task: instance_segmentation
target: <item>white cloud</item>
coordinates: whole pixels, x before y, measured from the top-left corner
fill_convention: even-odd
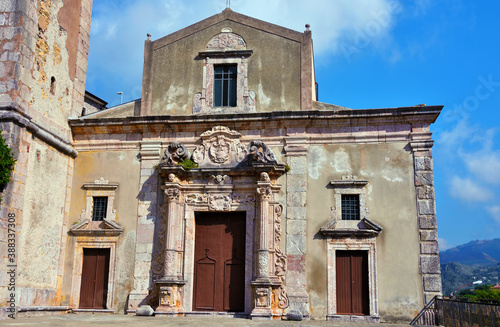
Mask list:
[[[438,238],[439,250],[442,251],[449,249],[453,247],[453,245],[449,244],[447,240],[443,238]]]
[[[446,150],[455,152],[463,143],[471,138],[473,134],[477,132],[477,128],[475,126],[471,126],[467,119],[462,119],[454,128],[441,132],[437,139],[437,144],[442,147]],[[445,117],[451,113],[454,110],[445,108],[443,114]]]
[[[500,223],[500,205],[493,205],[495,206],[487,207],[486,209],[493,219],[498,223]]]
[[[482,151],[478,153],[470,153],[464,156],[464,160],[466,165],[470,172],[485,182],[496,185],[500,183],[500,151]]]
[[[486,202],[492,198],[493,198],[493,193],[489,190],[481,186],[474,181],[470,179],[466,178],[463,179],[457,176],[454,176],[451,181],[450,190],[450,194],[454,197],[463,200],[467,202]]]

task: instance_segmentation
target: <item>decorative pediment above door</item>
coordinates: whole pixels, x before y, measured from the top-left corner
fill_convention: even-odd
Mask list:
[[[265,171],[271,174],[275,174],[282,175],[285,171],[285,165],[278,163],[276,157],[272,151],[264,142],[257,140],[252,141],[247,145],[241,142],[241,134],[224,126],[214,126],[212,129],[202,133],[191,155],[183,144],[177,142],[171,143],[165,151],[160,164],[162,171],[166,169],[170,170],[172,166],[181,165],[188,159],[197,166],[195,170],[207,171],[215,169],[228,168],[239,170],[246,170],[259,167],[258,171]]]

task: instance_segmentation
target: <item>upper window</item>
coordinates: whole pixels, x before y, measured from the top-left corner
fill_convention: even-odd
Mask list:
[[[86,205],[80,216],[81,220],[87,219],[94,221],[102,221],[105,219],[108,221],[114,221],[116,217],[116,211],[114,208],[114,203],[115,193],[118,187],[118,183],[111,183],[102,177],[96,180],[92,183],[84,183],[82,188],[85,192],[86,201]]]
[[[236,102],[237,94],[237,65],[214,65],[214,107],[236,107],[237,101]]]
[[[360,209],[359,194],[341,194],[341,214],[342,220],[360,220]]]
[[[101,196],[97,197],[93,197],[93,205],[92,220],[95,221],[101,221],[106,217],[108,201],[108,197],[104,197]]]
[[[203,87],[201,91],[194,94],[193,103],[193,114],[211,114],[218,113],[222,114],[233,113],[256,112],[256,91],[248,89],[248,72],[249,58],[252,54],[253,50],[247,49],[247,44],[241,36],[232,32],[231,28],[225,26],[218,35],[213,36],[206,45],[205,50],[198,53],[198,58],[204,60],[203,69]]]

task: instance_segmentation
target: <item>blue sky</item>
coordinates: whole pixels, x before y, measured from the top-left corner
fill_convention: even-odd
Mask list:
[[[297,0],[231,0],[231,7],[234,11],[302,32],[306,23],[311,24],[315,53],[316,79],[319,84],[319,100],[356,109],[407,106],[421,104],[445,106],[441,115],[432,127],[435,144],[433,150],[440,244],[443,249],[477,239],[488,239],[500,237],[500,21],[500,1],[443,0],[310,0],[306,2]],[[225,7],[226,0],[183,1],[179,0],[121,1],[100,0],[94,2],[87,83],[87,90],[109,102],[109,106],[118,105],[121,99],[116,93],[122,90],[124,102],[140,98],[144,41],[148,32],[156,39],[222,11]]]

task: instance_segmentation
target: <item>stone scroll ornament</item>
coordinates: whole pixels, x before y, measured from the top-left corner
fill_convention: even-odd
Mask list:
[[[283,213],[283,206],[280,204],[275,207],[275,257],[275,275],[280,278],[282,284],[280,286],[278,290],[278,304],[279,308],[283,309],[287,308],[289,303],[285,285],[284,284],[285,280],[285,276],[287,268],[287,260],[286,256],[282,251],[280,247],[281,235],[282,235],[281,224],[281,217]]]
[[[249,156],[249,160],[253,162],[260,163],[275,163],[277,162],[276,158],[274,154],[264,142],[260,141],[252,141],[249,146],[250,153]]]
[[[172,142],[165,151],[163,156],[161,162],[170,165],[176,164],[185,160],[189,158],[189,154],[185,146],[181,143],[177,142]]]

